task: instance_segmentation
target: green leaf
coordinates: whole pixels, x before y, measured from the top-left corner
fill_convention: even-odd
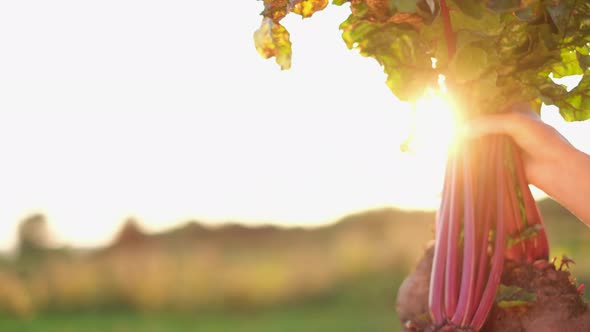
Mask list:
[[[365,43],[365,36],[371,33],[379,27],[374,24],[368,21],[363,21],[358,19],[354,16],[350,14],[349,18],[340,25],[340,28],[343,32],[342,37],[346,44],[349,49],[353,48],[361,43]]]
[[[395,9],[400,12],[407,13],[416,13],[418,10],[418,4],[419,0],[390,0],[392,10],[393,9]]]
[[[333,0],[332,3],[333,4],[339,6],[343,5],[345,3],[350,1],[348,0]]]
[[[386,83],[391,90],[400,100],[411,101],[415,101],[424,94],[425,89],[429,86],[433,87],[437,85],[437,77],[435,71],[426,69],[418,73],[414,68],[408,67],[398,67],[396,70],[385,71],[388,74]]]
[[[547,5],[546,9],[554,25],[559,31],[562,34],[566,32],[572,10],[572,8],[565,3],[567,2],[554,2],[553,5]]]
[[[589,55],[586,53],[582,53],[578,51],[576,51],[576,55],[577,57],[578,63],[583,72],[584,72],[590,69],[590,55]]]
[[[515,11],[515,14],[519,19],[530,22],[538,18],[537,12],[536,12],[534,6],[530,6],[525,8]]]
[[[478,35],[487,36],[495,36],[499,35],[505,25],[501,16],[481,6],[473,4],[469,6],[469,10],[464,11],[458,1],[450,3],[451,9],[450,13],[453,29],[458,32],[461,31],[466,30]],[[467,0],[463,0],[462,1],[467,2]],[[477,13],[473,11],[480,11]]]
[[[260,55],[265,58],[275,57],[277,63],[283,70],[291,68],[291,45],[289,32],[280,24],[269,18],[264,18],[260,27],[254,34],[254,39],[256,48]]]
[[[557,78],[574,75],[579,75],[583,74],[584,70],[580,65],[580,62],[578,58],[578,52],[565,50],[561,55],[561,62],[557,63],[552,66],[552,72],[554,77]]]
[[[504,301],[499,301],[497,302],[497,306],[503,309],[518,307],[526,306],[531,304],[527,301],[517,300],[502,300]]]
[[[560,113],[566,121],[582,121],[590,119],[590,74],[584,74],[578,86],[568,92],[562,100],[558,100],[555,104],[559,107]]]
[[[324,9],[328,4],[328,0],[297,0],[295,1],[291,0],[291,11],[302,16],[303,18],[307,18],[312,16],[316,12]]]
[[[507,286],[503,284],[500,284],[497,291],[496,296],[496,304],[501,308],[510,308],[529,305],[536,301],[536,294],[528,292],[520,287],[514,286]]]
[[[532,224],[534,225],[527,226],[521,231],[519,233],[509,237],[508,238],[506,245],[507,248],[510,248],[517,244],[522,242],[528,239],[534,238],[534,237],[538,236],[539,232],[543,230],[543,226],[539,224]]]
[[[453,2],[460,10],[464,14],[476,19],[481,19],[485,13],[485,9],[483,1],[479,0],[453,0]]]
[[[352,16],[356,18],[362,18],[367,15],[370,11],[370,8],[368,4],[367,6],[367,3],[360,1],[362,2],[352,2],[350,7],[352,12]]]
[[[505,27],[498,41],[498,52],[501,57],[508,59],[514,58],[516,60],[525,55],[529,52],[533,42],[533,37],[530,33],[527,22],[513,21]]]
[[[449,38],[441,13],[440,0],[332,0],[338,6],[350,2],[351,15],[340,26],[342,37],[348,47],[358,50],[361,55],[374,58],[382,66],[387,76],[387,84],[395,95],[402,100],[411,100],[422,94],[426,87],[435,85],[439,74],[446,74],[449,91],[467,112],[496,112],[516,102],[544,103],[558,106],[563,117],[570,121],[590,118],[589,79],[585,76],[578,87],[569,92],[565,87],[552,81],[549,76],[590,75],[590,1],[572,0],[446,0],[449,7],[453,38]],[[291,12],[307,17],[327,6],[328,0],[264,0],[264,15],[267,19],[255,35],[257,50],[265,57],[274,57],[284,70],[290,67],[291,47],[288,33],[279,23],[284,16]],[[448,58],[448,42],[454,42],[457,51],[452,59]],[[431,57],[437,58],[437,69],[431,67]]]
[[[488,8],[497,12],[504,12],[513,11],[519,9],[521,6],[521,0],[486,0],[486,4]]]
[[[474,45],[470,44],[464,46],[458,50],[456,56],[450,64],[450,72],[454,80],[458,82],[470,81],[478,78],[485,72],[488,67],[488,55],[485,50]]]

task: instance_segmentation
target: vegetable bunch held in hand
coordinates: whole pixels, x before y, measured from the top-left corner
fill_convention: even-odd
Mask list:
[[[436,220],[435,251],[431,276],[429,303],[431,317],[436,328],[471,328],[477,331],[482,327],[494,302],[505,259],[531,263],[539,259],[547,259],[549,248],[540,215],[527,183],[523,164],[517,149],[511,140],[504,136],[494,135],[464,141],[449,157],[442,201]]]
[[[448,90],[463,117],[469,119],[500,112],[515,104],[524,104],[538,112],[542,104],[556,105],[567,121],[590,119],[590,2],[573,0],[512,1],[422,0],[333,0],[336,5],[350,4],[351,15],[340,25],[342,36],[348,47],[357,49],[362,55],[374,58],[384,67],[389,88],[400,100],[415,101],[430,87],[435,87],[444,75]],[[435,250],[429,290],[430,325],[424,328],[435,332],[455,329],[480,330],[493,304],[502,273],[504,259],[527,263],[547,259],[549,248],[539,212],[528,186],[527,178],[542,184],[546,183],[541,155],[521,152],[504,130],[485,129],[486,119],[480,117],[475,123],[472,138],[465,140],[449,154],[442,201],[436,221]],[[279,22],[291,12],[306,17],[327,6],[327,0],[264,0],[263,23],[254,36],[257,49],[263,57],[275,57],[282,69],[290,69],[291,47],[289,33]],[[579,85],[570,91],[551,79],[572,75],[583,75]],[[526,145],[525,141],[516,137],[517,143]]]

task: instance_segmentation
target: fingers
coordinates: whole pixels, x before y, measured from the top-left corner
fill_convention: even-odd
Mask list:
[[[525,113],[515,112],[509,112],[511,113],[483,115],[475,119],[470,121],[464,125],[461,135],[468,138],[475,138],[492,134],[505,134],[511,136],[516,140],[521,132],[522,133],[525,128],[521,127],[528,121],[537,121],[529,115]]]
[[[468,122],[461,130],[460,135],[465,138],[476,138],[493,134],[504,134],[510,136],[520,148],[532,155],[539,155],[550,154],[570,145],[564,137],[554,128],[542,122],[539,116],[534,111],[515,111],[498,114],[482,115]]]

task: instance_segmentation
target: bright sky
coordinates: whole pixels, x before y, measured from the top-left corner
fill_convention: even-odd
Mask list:
[[[261,59],[253,46],[252,35],[260,23],[261,2],[253,0],[225,1],[152,0],[52,1],[0,2],[0,233],[0,249],[12,248],[17,221],[34,212],[44,212],[58,241],[76,245],[94,245],[107,243],[124,218],[135,215],[149,230],[159,230],[190,219],[218,222],[237,220],[249,223],[273,222],[310,225],[328,222],[348,213],[369,208],[394,205],[409,208],[435,208],[442,179],[444,153],[433,147],[415,155],[401,154],[398,147],[407,136],[412,118],[407,106],[397,102],[384,83],[385,77],[377,63],[346,49],[337,26],[347,16],[347,8],[334,6],[306,21],[294,16],[283,20],[292,35],[294,54],[292,71],[281,72],[274,62]],[[548,119],[578,146],[590,152],[589,123],[563,125],[553,110],[547,110]]]

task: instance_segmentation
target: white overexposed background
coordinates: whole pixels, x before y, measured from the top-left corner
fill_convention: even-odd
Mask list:
[[[396,100],[384,83],[385,76],[377,63],[346,48],[337,26],[348,16],[348,8],[332,6],[308,20],[292,15],[282,22],[291,32],[294,53],[292,70],[282,72],[273,60],[263,60],[254,49],[252,34],[260,24],[261,1],[107,0],[98,2],[66,0],[44,1],[1,1],[0,6],[0,250],[13,248],[18,221],[35,212],[45,213],[58,243],[87,246],[106,244],[126,217],[137,217],[148,230],[161,230],[193,218],[211,223],[232,221],[294,225],[316,225],[333,221],[344,214],[375,207],[436,208],[445,158],[434,140],[431,148],[412,154],[401,154],[399,146],[408,135],[412,117],[409,107]],[[565,124],[554,109],[545,110],[544,117],[580,148],[590,152],[590,123]]]

